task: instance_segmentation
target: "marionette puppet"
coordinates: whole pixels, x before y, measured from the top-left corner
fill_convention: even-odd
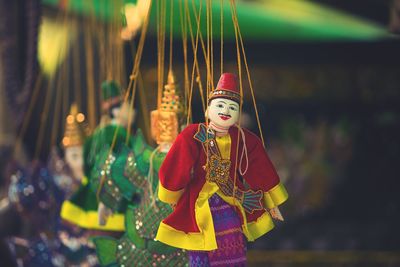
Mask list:
[[[247,130],[237,125],[239,119],[241,96],[237,87],[235,74],[225,73],[221,77],[215,90],[209,95],[206,115],[208,123],[193,124],[186,127],[179,135],[167,155],[160,169],[158,199],[175,207],[173,212],[160,223],[156,239],[168,245],[189,250],[189,266],[209,266],[215,264],[222,266],[246,266],[246,240],[253,241],[271,230],[274,226],[271,217],[279,220],[283,219],[277,207],[287,199],[287,193],[278,176],[259,138]]]
[[[118,153],[108,169],[111,177],[118,173],[122,178],[123,174],[132,185],[125,184],[125,187],[118,187],[119,191],[128,193],[133,185],[140,191],[137,205],[129,205],[125,215],[125,222],[126,232],[120,239],[116,239],[108,237],[97,237],[93,238],[100,265],[105,266],[124,266],[128,267],[145,266],[186,266],[187,262],[187,256],[182,250],[171,247],[154,240],[160,221],[172,212],[170,205],[159,201],[155,196],[156,188],[158,184],[158,172],[167,152],[178,133],[178,116],[181,115],[181,106],[179,98],[175,91],[176,86],[173,74],[170,72],[168,76],[168,83],[165,87],[160,108],[151,112],[151,132],[158,145],[158,147],[152,151],[150,158],[143,156],[136,160],[137,164],[132,164],[132,161],[124,159],[124,153]],[[140,164],[147,167],[148,175],[137,175],[135,174],[143,172],[134,168]],[[113,182],[122,185],[122,180]]]
[[[57,151],[53,149],[50,159],[46,167],[35,160],[26,168],[17,168],[12,173],[12,182],[9,188],[9,198],[11,203],[15,204],[23,219],[24,225],[24,235],[10,239],[11,244],[16,248],[17,253],[16,257],[23,255],[20,260],[23,266],[53,266],[52,262],[57,262],[63,266],[77,265],[94,266],[96,261],[93,247],[90,247],[86,233],[77,227],[60,220],[60,209],[66,203],[65,199],[72,194],[73,188],[77,188],[83,177],[82,147],[86,134],[86,128],[84,124],[84,115],[79,113],[76,105],[72,105],[66,121],[65,131],[62,144],[64,149],[65,160],[61,158]]]
[[[91,168],[92,186],[96,191],[99,198],[99,217],[102,224],[106,223],[110,214],[117,213],[125,213],[128,205],[136,205],[140,199],[143,193],[143,189],[149,169],[150,163],[150,158],[154,149],[147,144],[140,129],[138,129],[134,135],[129,135],[127,129],[130,128],[134,120],[134,110],[129,106],[129,102],[120,103],[117,111],[115,105],[112,109],[110,116],[112,119],[111,124],[107,127],[113,129],[111,139],[102,141],[102,149],[96,153],[95,165]],[[104,217],[101,211],[102,209],[106,211]]]
[[[85,118],[84,114],[80,113],[76,104],[75,103],[71,105],[70,111],[66,119],[65,130],[62,142],[64,153],[64,159],[60,156],[56,148],[52,149],[48,163],[48,167],[54,178],[56,185],[63,191],[65,199],[69,199],[73,193],[77,190],[80,185],[85,179],[83,171],[83,144],[89,132],[89,130],[85,122]]]
[[[85,229],[112,231],[124,231],[124,220],[123,213],[116,212],[111,216],[112,212],[111,209],[107,209],[102,202],[98,203],[97,192],[97,186],[96,182],[100,173],[96,170],[100,168],[104,165],[101,151],[112,146],[115,134],[115,149],[119,149],[120,144],[131,143],[133,139],[127,134],[128,120],[127,113],[129,113],[129,104],[123,102],[121,90],[115,81],[106,81],[101,84],[102,94],[102,109],[107,118],[99,126],[85,141],[83,145],[83,166],[84,178],[80,187],[68,202],[64,202],[61,214],[62,218]],[[133,115],[134,111],[131,111]]]
[[[64,158],[72,173],[73,177],[77,180],[81,180],[84,175],[83,170],[83,144],[88,133],[87,127],[84,123],[85,118],[84,114],[78,112],[78,108],[76,104],[73,104],[70,109],[70,113],[66,119],[66,125],[64,137],[62,142],[64,149]]]
[[[56,150],[52,151],[51,157],[48,165],[49,169],[53,176],[54,181],[63,194],[63,201],[60,214],[65,215],[65,209],[74,204],[77,199],[75,193],[79,186],[87,183],[87,179],[84,175],[83,168],[83,146],[86,136],[88,136],[89,130],[86,123],[84,114],[78,111],[78,107],[75,103],[71,105],[70,112],[66,119],[64,136],[62,140],[62,145],[64,149],[64,159],[60,158]],[[87,236],[88,232],[81,228],[73,224],[66,223],[63,219],[57,226],[57,235],[60,242],[59,251],[62,254],[66,264],[79,264],[89,266],[94,266],[97,262],[94,252],[93,245],[89,241]]]

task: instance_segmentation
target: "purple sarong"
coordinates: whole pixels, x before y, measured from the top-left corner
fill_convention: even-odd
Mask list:
[[[215,193],[209,200],[210,209],[212,214],[215,232],[218,249],[211,251],[189,251],[189,267],[211,267],[215,266],[222,267],[226,266],[233,267],[242,267],[246,266],[246,243],[245,238],[242,232],[241,221],[239,216],[233,207],[228,204],[220,197]]]

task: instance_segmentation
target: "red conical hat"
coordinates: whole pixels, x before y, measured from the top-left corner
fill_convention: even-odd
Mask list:
[[[216,89],[210,93],[209,100],[209,101],[216,98],[225,98],[238,102],[240,102],[241,96],[237,86],[236,76],[234,74],[230,73],[223,73],[220,78],[218,83]]]

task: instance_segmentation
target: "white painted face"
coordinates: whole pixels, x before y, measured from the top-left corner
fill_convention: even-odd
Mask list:
[[[238,122],[239,116],[239,104],[235,101],[223,98],[217,98],[212,100],[211,101],[207,110],[207,114],[209,119],[218,126],[225,128],[230,127]]]
[[[135,109],[132,109],[129,102],[123,102],[119,108],[113,108],[112,113],[113,111],[113,116],[114,116],[118,124],[119,124],[127,128],[131,126],[133,123],[135,119]]]
[[[65,148],[65,160],[72,172],[75,177],[75,178],[80,179],[83,177],[83,151],[82,146],[71,146],[73,147],[69,147]]]

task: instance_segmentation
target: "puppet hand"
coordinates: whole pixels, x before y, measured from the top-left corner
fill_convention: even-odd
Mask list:
[[[99,225],[103,226],[107,223],[108,217],[112,215],[112,210],[107,207],[101,202],[100,202],[98,206],[98,221]]]
[[[270,208],[269,212],[272,218],[276,219],[277,220],[284,221],[284,219],[278,207],[275,207],[271,209]]]
[[[170,205],[174,211],[175,209],[177,204],[176,203],[174,204],[170,204]]]

